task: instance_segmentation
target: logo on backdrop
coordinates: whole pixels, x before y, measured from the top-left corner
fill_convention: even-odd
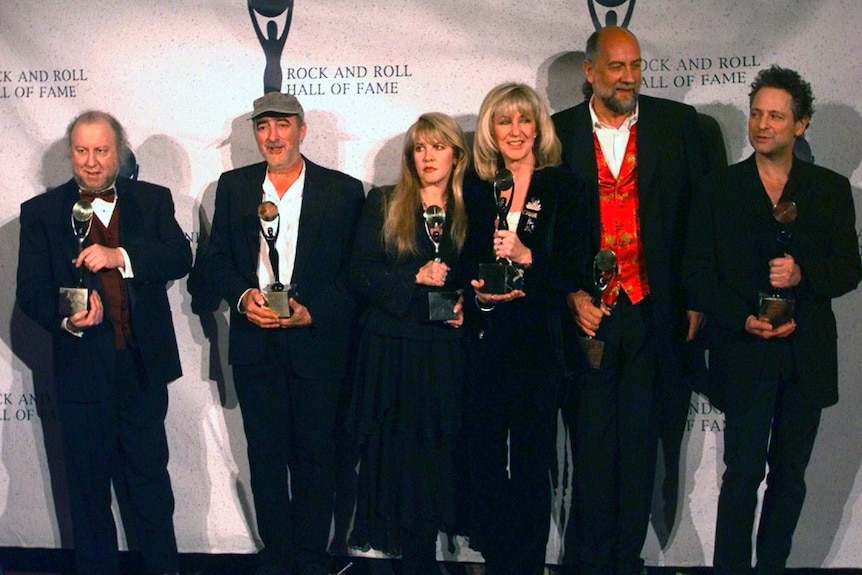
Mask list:
[[[627,28],[631,20],[635,4],[635,0],[587,0],[588,5],[591,17],[597,31],[607,26],[618,26]],[[621,22],[619,12],[625,8],[625,14]],[[623,8],[622,7],[627,4],[627,6]]]
[[[248,9],[256,35],[265,55],[264,86],[264,93],[281,91],[283,79],[281,65],[281,58],[291,25],[294,0],[248,0]]]
[[[727,85],[747,85],[750,81],[750,74],[761,66],[760,56],[756,54],[736,54],[732,52],[713,55],[693,54],[665,55],[644,53],[643,58],[643,71],[641,87],[654,90],[687,89],[699,87]],[[636,0],[586,0],[593,25],[597,31],[609,26],[629,27],[634,11]],[[796,151],[804,159],[805,149],[801,148]]]
[[[403,62],[366,64],[352,63],[333,65],[289,66],[283,75],[281,59],[291,25],[294,8],[294,0],[248,0],[248,9],[254,29],[265,56],[266,63],[264,73],[264,92],[282,92],[298,96],[323,96],[388,95],[399,94],[404,84],[412,79],[413,73],[409,64]]]

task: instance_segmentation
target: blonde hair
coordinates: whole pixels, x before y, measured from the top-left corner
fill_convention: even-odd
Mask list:
[[[518,111],[523,115],[530,115],[536,122],[537,136],[533,148],[535,160],[535,169],[559,165],[561,161],[561,143],[556,135],[550,115],[534,89],[525,84],[507,82],[494,87],[485,97],[481,105],[477,122],[473,155],[475,168],[482,180],[492,181],[499,167],[500,154],[494,134],[494,119],[496,115],[513,109]]]
[[[447,188],[447,202],[451,216],[450,235],[459,253],[463,246],[467,228],[467,221],[463,198],[463,178],[469,162],[469,156],[463,132],[458,124],[448,115],[436,111],[421,115],[406,133],[402,151],[400,175],[391,193],[384,197],[383,210],[384,221],[382,229],[383,243],[388,252],[400,257],[418,253],[416,238],[417,213],[421,208],[421,185],[414,159],[414,146],[421,139],[452,147],[456,161]]]

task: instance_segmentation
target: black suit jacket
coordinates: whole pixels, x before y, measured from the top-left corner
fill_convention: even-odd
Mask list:
[[[428,294],[433,291],[454,291],[463,287],[464,277],[461,255],[451,237],[452,217],[448,211],[437,254],[426,230],[422,212],[417,211],[415,233],[417,252],[398,257],[388,252],[382,241],[382,230],[385,220],[385,207],[392,198],[394,186],[370,189],[359,223],[355,245],[352,253],[350,275],[351,284],[368,304],[363,316],[363,327],[378,333],[421,339],[427,337],[430,328],[441,328],[442,332],[457,335],[457,331],[441,322],[429,322]],[[440,288],[417,284],[414,278],[420,268],[437,256],[450,267],[445,285]]]
[[[297,300],[309,309],[313,322],[311,326],[289,329],[291,359],[298,375],[310,378],[340,377],[344,373],[348,351],[350,325],[354,315],[355,301],[347,285],[347,270],[357,222],[365,198],[361,181],[340,172],[324,168],[305,159],[305,179],[294,268],[291,282],[296,285]],[[262,184],[266,176],[266,163],[262,162],[223,173],[218,181],[208,257],[207,276],[231,308],[230,325],[229,360],[232,365],[254,364],[264,359],[270,331],[257,327],[237,310],[237,303],[246,289],[259,287],[257,275],[260,235],[260,226],[257,209],[261,202]]]
[[[694,182],[706,172],[706,155],[695,109],[685,104],[641,95],[639,99],[639,114],[637,124],[637,159],[640,221],[646,271],[650,287],[654,322],[652,334],[662,357],[669,357],[664,352],[669,344],[683,342],[686,327],[685,310],[691,309],[685,298],[680,279],[680,273],[690,200]],[[589,105],[586,101],[574,107],[560,112],[552,117],[558,136],[562,142],[564,163],[584,176],[587,181],[590,201],[593,255],[599,250],[600,228],[598,189],[598,173]],[[592,272],[584,269],[582,276],[590,279],[580,288],[592,293]]]
[[[749,159],[706,177],[698,187],[691,218],[684,265],[685,281],[698,309],[706,312],[708,319],[706,332],[710,351],[710,399],[719,409],[734,413],[743,412],[751,402],[773,342],[768,342],[744,331],[747,316],[757,314],[758,291],[769,290],[768,261],[777,255],[772,207],[758,174],[753,154]],[[798,376],[793,386],[809,407],[824,407],[837,402],[837,330],[830,300],[854,289],[862,277],[852,195],[847,178],[821,167],[795,159],[782,197],[797,202],[798,213],[788,250],[802,270],[802,282],[793,290],[797,328],[789,337]]]
[[[532,265],[524,272],[524,297],[497,305],[492,312],[479,311],[472,295],[465,295],[465,311],[468,330],[474,339],[489,339],[496,348],[494,353],[502,353],[516,357],[531,369],[557,369],[561,364],[548,362],[561,348],[561,315],[568,315],[565,304],[565,294],[583,283],[578,271],[589,257],[589,216],[586,185],[582,178],[563,167],[547,167],[534,172],[516,231],[519,239],[532,253]],[[469,278],[478,278],[479,263],[495,262],[493,246],[497,208],[492,184],[481,180],[471,171],[464,180],[464,199],[468,217],[468,234],[463,253],[464,269]],[[465,294],[474,294],[469,284],[464,286]]]
[[[58,313],[58,292],[60,287],[76,287],[79,273],[72,263],[77,255],[77,241],[72,230],[71,217],[72,206],[79,198],[79,187],[71,180],[66,184],[22,203],[19,257],[17,276],[17,303],[24,312],[52,334],[54,355],[54,372],[58,393],[66,401],[91,401],[100,399],[113,376],[114,334],[112,325],[106,316],[104,322],[85,331],[82,337],[73,336],[61,328],[61,318]],[[174,205],[168,188],[118,177],[116,184],[120,237],[120,244],[129,255],[135,277],[126,280],[131,308],[131,324],[151,383],[163,385],[179,377],[182,372],[166,287],[167,282],[186,276],[191,265],[191,247],[174,217]],[[101,285],[97,274],[85,273],[88,288],[99,290]]]

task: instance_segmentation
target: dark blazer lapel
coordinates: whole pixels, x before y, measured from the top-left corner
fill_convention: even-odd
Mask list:
[[[739,206],[744,212],[756,214],[759,221],[758,225],[762,225],[764,230],[769,228],[773,223],[771,212],[768,208],[769,200],[766,190],[760,178],[755,159],[753,153],[746,161],[745,168],[741,175],[741,181],[732,183],[736,188],[732,190],[722,190],[718,192],[732,194],[733,201],[740,202],[752,203],[752,206]],[[739,193],[738,190],[757,190],[759,193]]]
[[[659,151],[662,147],[660,125],[653,121],[655,114],[648,99],[640,98],[637,126],[637,159],[638,181],[638,194],[641,201],[648,200],[651,192],[650,185],[655,175],[658,165]]]
[[[114,185],[116,192],[116,199],[115,214],[119,219],[119,228],[120,246],[138,241],[141,235],[140,228],[141,216],[145,209],[141,204],[141,199],[135,182],[128,180],[117,178]],[[129,304],[134,313],[138,304],[138,284],[133,281],[127,283],[127,291],[129,298]],[[98,273],[93,275],[98,277]],[[134,261],[132,265],[134,270]]]
[[[139,239],[140,233],[138,223],[140,220],[139,216],[142,212],[143,208],[141,207],[135,184],[130,181],[118,178],[115,183],[116,195],[116,208],[119,218],[119,229],[121,245],[125,243],[131,243]]]
[[[266,177],[266,162],[253,165],[251,170],[246,171],[244,180],[235,192],[238,196],[237,201],[244,227],[249,257],[248,264],[252,274],[256,276],[260,247],[260,221],[257,214],[262,197],[262,185]]]
[[[740,174],[738,181],[728,181],[729,185],[735,188],[731,190],[718,190],[718,193],[728,194],[728,201],[736,204],[743,213],[757,214],[758,226],[764,226],[763,230],[772,225],[772,212],[766,209],[769,204],[769,198],[764,187],[757,169],[757,164],[754,160],[754,153],[745,160],[744,169]]]
[[[598,180],[598,170],[595,152],[594,136],[592,126],[592,120],[589,111],[589,104],[585,104],[580,110],[581,111],[576,119],[575,130],[575,140],[578,144],[576,153],[578,158],[578,167],[584,177],[589,181],[597,184]]]
[[[598,168],[595,150],[595,136],[593,132],[592,119],[589,110],[589,103],[584,103],[584,105],[577,108],[578,113],[574,128],[576,136],[573,141],[577,143],[577,160],[575,167],[588,182],[590,191],[594,196],[590,204],[593,212],[591,220],[594,224],[592,238],[594,250],[599,250],[601,229],[600,222],[600,204],[598,196]]]
[[[309,263],[309,259],[314,251],[314,243],[324,219],[328,200],[326,189],[326,181],[322,171],[317,165],[304,158],[306,170],[299,224],[299,228],[293,274],[294,280],[302,277],[302,272]]]
[[[61,200],[60,202],[48,202],[42,203],[48,212],[40,215],[47,228],[45,233],[57,238],[58,245],[62,247],[64,256],[62,264],[64,268],[63,277],[58,279],[63,287],[75,287],[80,272],[72,263],[78,255],[78,242],[73,230],[71,213],[74,205],[80,198],[79,189],[74,179],[69,181],[50,193],[58,194]],[[90,274],[85,273],[83,278],[87,281]]]
[[[74,180],[70,180],[57,191],[61,194],[62,199],[60,203],[58,222],[59,227],[56,231],[63,240],[63,244],[68,250],[70,259],[74,259],[77,255],[78,247],[78,243],[73,230],[71,213],[74,205],[80,198],[80,192],[78,187]]]
[[[794,158],[790,174],[785,189],[782,194],[782,200],[788,200],[796,202],[798,214],[803,214],[807,213],[807,206],[813,195],[813,185],[809,177],[810,172],[807,165],[801,160]]]
[[[551,223],[547,220],[556,209],[554,194],[549,194],[552,183],[549,178],[547,171],[539,170],[534,172],[533,179],[525,199],[525,204],[518,223],[517,232],[520,239],[528,247],[533,248],[546,240],[546,236],[551,233]]]

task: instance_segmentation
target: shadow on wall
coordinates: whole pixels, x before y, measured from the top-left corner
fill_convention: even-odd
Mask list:
[[[212,490],[207,465],[207,434],[205,428],[211,420],[207,415],[211,403],[197,385],[171,385],[172,402],[165,425],[171,447],[171,456],[174,472],[172,478],[174,494],[177,501],[182,503],[176,506],[174,521],[178,528],[178,538],[185,547],[206,549],[210,544],[204,531],[183,532],[182,525],[206,525],[208,512],[211,507],[210,494]],[[136,154],[140,169],[140,179],[168,187],[171,191],[175,206],[176,219],[185,230],[197,203],[190,194],[191,169],[187,151],[173,138],[162,133],[146,138],[137,149]],[[176,281],[176,289],[183,298],[181,304],[182,316],[175,315],[175,326],[180,343],[184,329],[182,318],[191,318],[186,277]],[[189,320],[192,336],[197,342],[200,334],[195,330],[194,321]],[[197,374],[188,373],[190,365],[185,364],[185,377],[192,376],[192,383]],[[202,361],[193,368],[207,364]]]
[[[728,104],[716,102],[697,106],[698,112],[710,116],[717,122],[723,137],[723,141],[726,154],[726,162],[731,165],[744,159],[744,152],[749,145],[747,127],[747,103],[743,102],[745,109]]]
[[[306,137],[301,147],[303,155],[313,162],[322,166],[333,169],[341,169],[345,143],[354,140],[353,136],[341,129],[341,120],[339,116],[331,112],[320,110],[305,110],[305,120],[307,127]],[[254,161],[260,161],[259,153]]]
[[[375,187],[395,184],[400,173],[405,135],[408,129],[424,111],[421,111],[406,125],[401,133],[386,140],[370,154],[373,154],[371,181]],[[472,168],[472,149],[477,119],[475,113],[453,116],[456,123],[461,127],[465,137],[467,149],[470,154],[470,164]]]
[[[839,404],[824,410],[817,440],[806,475],[807,496],[793,542],[793,547],[788,566],[819,566],[832,563],[840,550],[845,555],[858,541],[858,534],[847,532],[853,512],[853,504],[861,495],[854,487],[862,464],[862,436],[856,432],[859,408],[862,403],[862,391],[857,382],[862,369],[858,352],[862,343],[862,335],[858,328],[862,310],[862,290],[858,289],[832,302],[839,329]],[[806,135],[817,163],[850,178],[862,163],[862,115],[850,106],[842,104],[828,104],[821,106],[815,105],[815,113]],[[859,230],[862,190],[855,188],[851,191],[856,199],[857,230]],[[844,543],[847,535],[856,539]]]
[[[69,504],[56,392],[53,379],[51,336],[37,324],[24,315],[15,304],[15,272],[17,265],[20,225],[19,218],[15,217],[0,228],[0,243],[5,249],[0,253],[0,269],[8,270],[0,278],[0,308],[4,323],[10,326],[8,331],[2,331],[6,343],[14,354],[13,369],[19,373],[19,381],[26,382],[28,371],[32,376],[34,394],[45,399],[38,409],[39,418],[31,420],[28,424],[41,427],[43,442],[44,454],[39,453],[38,460],[46,462],[49,479],[44,485],[44,499],[53,502],[60,545],[69,549],[73,543]],[[60,139],[48,146],[38,167],[39,178],[45,189],[60,186],[72,176],[66,140]],[[9,493],[25,493],[32,490],[35,470],[9,467]],[[15,457],[2,456],[5,461],[13,461]],[[11,447],[7,440],[3,449]],[[22,393],[29,393],[30,389],[24,389]],[[34,194],[43,192],[35,189]]]
[[[32,374],[32,392],[41,399],[37,411],[39,417],[15,425],[40,426],[44,446],[35,445],[37,451],[44,447],[44,453],[39,453],[36,459],[46,463],[49,481],[43,483],[45,501],[52,501],[55,514],[60,546],[70,548],[73,544],[68,492],[63,455],[62,438],[56,392],[53,379],[51,336],[37,324],[24,315],[15,304],[15,275],[13,271],[17,268],[17,248],[19,244],[20,221],[17,217],[0,228],[0,245],[6,246],[0,257],[0,268],[8,270],[0,281],[0,309],[3,317],[0,321],[10,326],[9,331],[3,330],[5,342],[15,355],[11,365],[18,374],[17,379],[26,383],[28,372]],[[38,481],[38,470],[9,465],[6,469],[9,476],[8,493],[32,493]],[[4,461],[14,461],[19,455],[0,455]],[[11,441],[3,441],[3,452],[11,448]],[[21,393],[31,393],[26,384]],[[6,523],[10,519],[0,517],[0,522]],[[39,434],[35,429],[32,436],[37,439]],[[11,513],[13,506],[9,505],[7,509]]]
[[[583,70],[584,52],[572,52],[559,53],[545,60],[540,66],[537,72],[536,85],[536,90],[546,101],[552,114],[559,111],[572,107],[584,101],[582,88],[586,78]]]
[[[240,513],[257,547],[261,546],[256,530],[244,431],[231,371],[228,364],[228,306],[214,291],[214,281],[206,273],[206,256],[215,201],[217,182],[211,182],[205,186],[200,200],[187,208],[191,215],[192,226],[197,230],[194,265],[183,290],[183,313],[189,317],[197,316],[198,324],[191,320],[192,336],[201,349],[199,380],[214,382],[213,399],[221,407],[229,441],[229,449],[238,471],[233,479]],[[231,119],[228,137],[216,145],[223,153],[223,165],[226,170],[262,161],[254,137],[249,113]]]
[[[68,145],[64,139],[60,139],[49,145],[43,155],[39,173],[41,181],[45,189],[52,189],[68,181],[72,176],[72,172],[70,164]]]
[[[830,104],[818,105],[815,101],[815,111],[809,128],[806,133],[806,137],[811,147],[816,163],[833,170],[849,178],[862,166],[862,116],[854,107],[844,104]]]
[[[373,153],[371,181],[373,187],[392,185],[396,183],[400,170],[404,137],[406,131],[409,126],[404,125],[404,132],[385,140]]]

